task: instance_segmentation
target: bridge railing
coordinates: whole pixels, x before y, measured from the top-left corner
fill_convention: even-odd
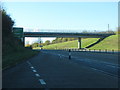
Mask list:
[[[56,30],[50,29],[25,29],[24,32],[50,32],[63,33],[102,33],[100,34],[104,33],[108,34],[107,33],[109,34],[113,34],[115,32],[113,31],[105,31],[91,30],[73,30],[65,29],[67,30],[54,29]]]

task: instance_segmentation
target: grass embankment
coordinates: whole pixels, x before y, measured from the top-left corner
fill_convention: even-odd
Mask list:
[[[114,35],[113,35],[106,38],[104,40],[90,48],[88,49],[97,49],[106,50],[104,49],[110,50],[115,49],[113,50],[118,50],[118,34]],[[76,39],[75,41],[71,41],[60,43],[48,45],[43,47],[43,49],[56,49],[57,47],[57,49],[72,48],[78,48],[78,42]],[[98,40],[100,38],[89,38],[85,39],[82,39],[82,48],[86,48],[85,47],[90,45]],[[39,47],[35,48],[33,49],[39,49]]]
[[[14,36],[10,36],[8,37],[7,37],[3,39],[2,48],[2,53],[3,51],[2,56],[2,68],[3,70],[10,67],[15,65],[21,62],[26,60],[31,57],[37,54],[39,52],[31,50],[23,47],[22,43],[19,39],[12,37]]]
[[[78,40],[76,40],[72,41],[65,42],[54,44],[48,45],[43,47],[43,49],[58,49],[71,48],[78,48]],[[97,41],[99,38],[85,38],[87,39],[82,39],[82,48],[84,48],[89,45]],[[33,48],[36,49],[40,49],[38,46],[37,48]]]
[[[117,35],[113,35],[106,38],[104,40],[92,47],[89,49],[99,49],[106,50],[104,49],[112,50],[113,49],[117,51],[118,49],[118,33]]]
[[[2,64],[3,62],[2,67],[4,69],[5,69],[15,65],[30,58],[37,54],[38,52],[30,50],[25,49],[25,50],[22,51],[24,52],[14,52],[9,54],[4,57],[3,58]]]

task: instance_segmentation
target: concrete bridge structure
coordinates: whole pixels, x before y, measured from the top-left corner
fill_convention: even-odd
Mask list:
[[[81,49],[81,38],[105,38],[111,35],[115,35],[115,33],[76,33],[72,32],[74,33],[70,32],[23,32],[24,36],[23,34],[24,37],[23,38],[23,42],[25,39],[24,38],[27,37],[71,37],[78,38],[78,48]]]

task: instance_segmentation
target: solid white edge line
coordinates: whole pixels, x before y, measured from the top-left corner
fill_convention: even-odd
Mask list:
[[[39,79],[40,83],[42,84],[46,84],[44,80],[43,79]]]

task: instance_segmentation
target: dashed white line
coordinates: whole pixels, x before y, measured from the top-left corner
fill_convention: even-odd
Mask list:
[[[38,77],[40,77],[40,75],[38,74],[34,74]]]
[[[42,84],[46,84],[44,80],[43,79],[39,79],[40,83]]]
[[[34,72],[38,72],[36,70],[32,70]]]
[[[35,76],[40,78],[40,75],[37,73],[36,72],[37,72],[30,62],[28,61],[26,62],[30,65],[30,69],[31,68],[33,72],[35,72]],[[46,85],[46,82],[42,79],[38,79],[40,83],[40,84],[45,85]]]
[[[32,66],[30,62],[28,60],[27,63],[31,66]]]
[[[32,69],[34,69],[34,67],[29,67]]]

